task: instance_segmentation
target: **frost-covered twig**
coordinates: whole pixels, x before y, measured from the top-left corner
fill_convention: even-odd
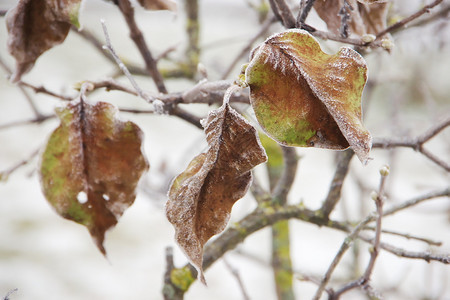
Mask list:
[[[270,5],[275,15],[282,23],[285,28],[295,28],[296,22],[296,21],[289,7],[285,1],[283,0],[269,0]]]
[[[223,259],[224,264],[236,280],[238,284],[242,294],[244,300],[250,300],[250,298],[243,283],[242,279],[237,269],[231,265],[225,257]]]
[[[331,295],[329,299],[338,299],[343,294],[356,287],[362,287],[371,297],[375,293],[373,289],[370,285],[370,280],[375,264],[377,258],[379,253],[381,241],[381,223],[383,215],[384,190],[387,176],[389,173],[389,169],[386,165],[380,169],[381,178],[378,193],[374,195],[373,199],[376,205],[376,212],[375,219],[376,217],[375,237],[373,240],[373,246],[370,251],[370,258],[368,264],[364,273],[360,278],[347,284],[343,287]],[[370,218],[366,218],[366,220],[370,220]]]
[[[305,22],[308,15],[312,8],[315,1],[316,0],[303,0],[300,2],[305,3],[303,6],[301,5],[297,18],[296,23],[296,27],[300,29]]]
[[[153,79],[160,93],[167,93],[167,90],[165,86],[163,77],[157,68],[156,62],[154,59],[141,31],[137,25],[135,20],[134,9],[131,4],[129,0],[118,0],[118,6],[124,17],[129,28],[130,32],[130,36],[133,41],[136,45],[143,58],[146,65],[147,70]]]
[[[395,23],[384,30],[378,33],[376,36],[377,39],[380,39],[385,35],[393,31],[405,26],[405,25],[421,16],[426,13],[428,13],[430,9],[440,4],[443,0],[437,0],[428,5],[423,6],[420,10],[413,14]]]
[[[441,167],[450,172],[450,164],[442,160],[429,151],[425,147],[424,149],[424,144],[434,137],[447,127],[450,126],[450,117],[448,117],[443,120],[439,122],[429,129],[423,134],[417,137],[418,138],[408,139],[401,138],[395,139],[374,139],[372,147],[375,148],[379,148],[388,149],[398,147],[407,147],[419,152],[426,157]]]

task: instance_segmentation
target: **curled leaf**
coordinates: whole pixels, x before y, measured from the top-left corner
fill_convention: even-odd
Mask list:
[[[33,66],[38,57],[47,50],[63,42],[68,34],[71,24],[79,27],[78,14],[81,0],[19,0],[15,7],[9,10],[6,17],[6,21],[8,33],[8,50],[12,56],[16,59],[16,68],[11,80],[13,83],[19,81],[22,75],[28,72]]]
[[[199,272],[199,278],[204,282],[202,266],[203,258],[203,246],[214,235],[223,231],[228,221],[233,204],[244,196],[250,184],[252,176],[250,170],[257,165],[266,161],[267,157],[256,135],[256,130],[231,107],[226,103],[220,108],[210,112],[204,123],[205,131],[209,147],[206,153],[202,153],[192,160],[186,170],[175,178],[169,190],[169,199],[166,205],[166,216],[176,229],[175,237],[176,241]]]
[[[364,127],[361,120],[361,96],[367,77],[367,68],[364,59],[356,52],[349,48],[342,48],[336,55],[329,55],[323,52],[315,39],[305,31],[293,29],[274,35],[267,40],[253,52],[251,60],[245,71],[245,79],[250,88],[250,100],[258,121],[269,136],[284,145],[291,146],[316,147],[334,149],[344,149],[351,146],[363,164],[367,162],[371,144],[371,137],[369,133]]]
[[[45,196],[49,202],[61,216],[86,226],[101,252],[106,253],[103,244],[105,232],[117,223],[119,218],[128,207],[132,205],[135,199],[135,189],[141,176],[148,168],[147,160],[141,151],[142,137],[142,132],[134,123],[121,121],[116,118],[117,109],[109,103],[100,102],[93,106],[83,102],[69,104],[57,111],[61,124],[52,134],[42,155],[40,171],[42,188]]]

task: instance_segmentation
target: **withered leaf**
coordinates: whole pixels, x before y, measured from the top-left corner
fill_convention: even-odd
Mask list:
[[[363,126],[361,119],[361,96],[367,78],[366,74],[367,68],[364,59],[355,51],[349,48],[342,48],[336,55],[328,55],[322,51],[318,42],[306,31],[294,29],[274,35],[268,39],[252,53],[251,61],[245,71],[245,80],[250,88],[250,100],[258,121],[269,136],[282,144],[289,146],[310,146],[333,149],[344,149],[351,146],[363,164],[367,162],[371,144],[371,137],[369,133]]]
[[[86,226],[101,252],[106,253],[103,243],[105,232],[116,224],[119,218],[128,207],[132,205],[135,199],[135,189],[141,176],[148,168],[147,160],[141,150],[142,139],[143,133],[133,122],[124,122],[117,119],[117,109],[110,104],[102,102],[92,105],[82,102],[72,103],[56,111],[60,121],[60,125],[51,135],[42,156],[40,171],[41,182],[44,195],[48,201],[62,217],[76,222]]]
[[[78,13],[81,0],[19,0],[15,7],[9,10],[6,16],[6,21],[8,33],[8,50],[16,61],[16,66],[15,71],[11,78],[12,83],[20,80],[21,76],[30,70],[39,56],[50,48],[62,43],[65,39],[70,29],[71,23],[78,27]]]
[[[175,1],[171,0],[138,0],[141,6],[148,10],[167,10],[176,11],[177,9],[177,5]]]
[[[387,5],[386,1],[381,1],[367,0],[363,1],[357,0],[346,0],[352,9],[347,12],[350,14],[350,19],[348,23],[351,32],[358,35],[373,34],[375,35],[386,28],[387,9]],[[344,5],[344,0],[318,0],[314,2],[314,8],[321,19],[326,23],[328,30],[336,34],[339,34],[341,26],[341,19],[342,15],[340,13],[341,9]]]
[[[166,216],[175,228],[175,239],[199,273],[199,279],[204,282],[202,266],[203,258],[203,246],[212,236],[223,231],[228,221],[233,204],[244,196],[250,184],[252,176],[250,170],[259,164],[267,160],[266,154],[259,141],[255,129],[232,108],[226,103],[220,108],[210,112],[204,123],[206,136],[209,147],[206,152],[199,155],[192,160],[186,170],[175,178],[169,190],[169,199],[166,205]]]

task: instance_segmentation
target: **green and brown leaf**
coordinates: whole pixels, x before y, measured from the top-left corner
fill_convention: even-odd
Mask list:
[[[344,149],[351,146],[363,164],[367,162],[371,144],[371,137],[368,131],[363,126],[361,118],[361,96],[367,77],[367,68],[364,59],[356,52],[349,48],[342,48],[335,56],[324,53],[315,39],[306,31],[294,29],[277,34],[268,39],[252,53],[251,61],[245,71],[245,80],[250,88],[250,100],[258,121],[269,136],[281,144],[289,146],[316,147],[334,149]]]
[[[116,224],[123,213],[135,201],[135,190],[140,177],[148,168],[148,163],[141,149],[143,133],[133,122],[124,122],[117,119],[117,109],[109,103],[99,102],[95,106],[82,102],[72,103],[63,108],[56,110],[61,124],[52,134],[42,155],[40,173],[43,192],[48,201],[62,217],[76,222],[86,226],[101,252],[107,254],[103,245],[105,232]]]

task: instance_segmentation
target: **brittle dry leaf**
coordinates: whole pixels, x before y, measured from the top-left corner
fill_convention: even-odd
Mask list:
[[[6,21],[8,33],[8,50],[12,56],[16,58],[16,68],[14,73],[11,78],[12,83],[20,80],[21,76],[29,71],[33,67],[35,62],[40,55],[49,49],[63,42],[67,35],[72,24],[78,27],[78,11],[82,0],[19,0],[15,7],[9,10],[6,16]]]
[[[376,34],[386,28],[387,10],[387,5],[386,1],[373,1],[368,0],[364,1],[356,0],[346,0],[347,2],[353,9],[348,12],[350,15],[350,20],[348,23],[351,32],[361,36],[367,34]],[[314,2],[314,8],[321,19],[326,23],[328,30],[336,34],[339,34],[341,26],[341,15],[340,13],[341,9],[344,5],[344,0],[318,0]]]
[[[43,153],[40,170],[41,182],[44,194],[48,201],[62,217],[79,223],[87,227],[101,253],[106,254],[103,244],[105,232],[116,224],[119,218],[128,207],[132,205],[135,199],[135,190],[140,177],[148,168],[148,163],[141,150],[142,138],[142,132],[134,123],[121,121],[116,118],[117,109],[109,103],[100,102],[93,106],[84,102],[77,102],[57,110],[61,124],[52,134]]]
[[[223,231],[228,221],[233,204],[244,196],[250,184],[252,176],[250,170],[257,165],[267,160],[266,154],[257,137],[255,129],[232,108],[226,103],[220,108],[210,112],[204,123],[206,136],[209,147],[206,153],[202,153],[192,160],[186,170],[175,178],[169,190],[169,199],[166,206],[166,216],[176,229],[175,239],[199,273],[199,279],[204,282],[202,266],[203,258],[203,246],[212,236]]]
[[[367,162],[371,144],[371,137],[369,133],[363,126],[361,119],[361,96],[367,78],[366,74],[367,68],[364,59],[355,51],[349,48],[342,48],[336,55],[328,55],[322,51],[318,42],[306,31],[294,29],[274,35],[268,39],[252,53],[251,61],[245,71],[245,81],[250,87],[250,100],[258,121],[266,132],[274,139],[280,143],[288,146],[310,146],[333,149],[345,149],[350,145],[362,162]]]
[[[175,1],[171,0],[138,0],[141,6],[148,10],[167,10],[176,11],[177,9],[177,5]]]

